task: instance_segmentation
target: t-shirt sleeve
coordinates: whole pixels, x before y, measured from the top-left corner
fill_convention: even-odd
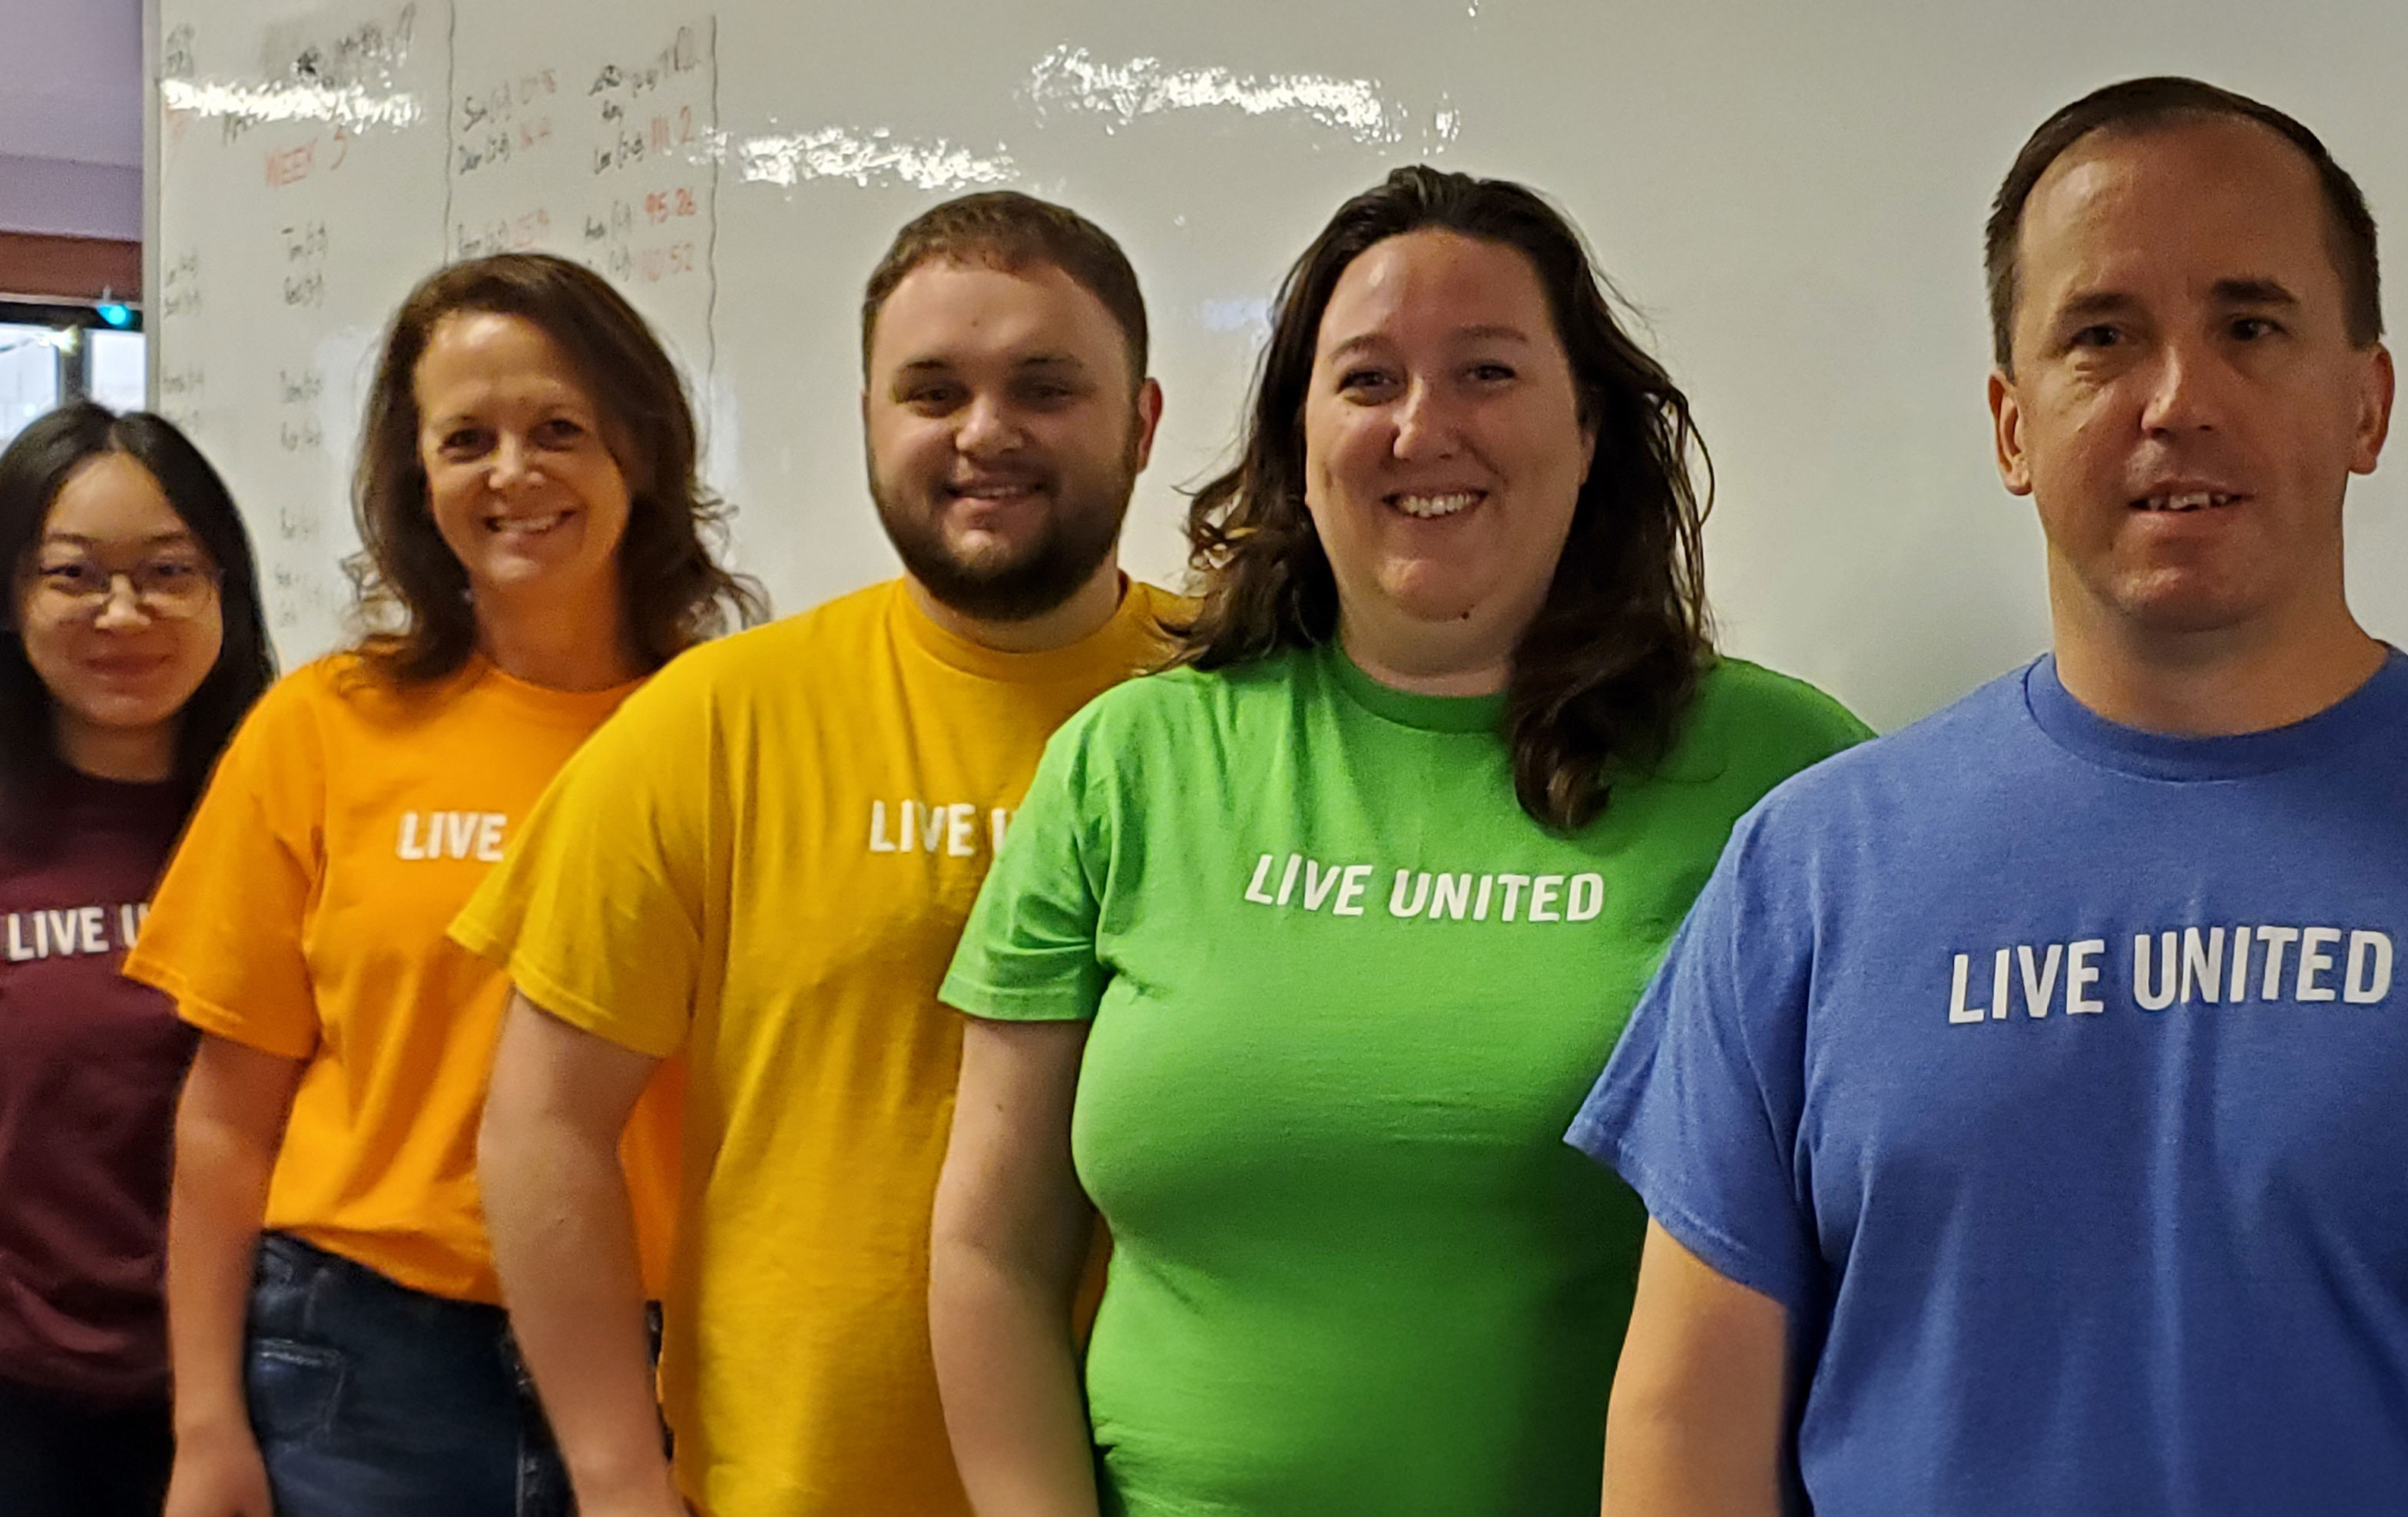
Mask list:
[[[1803,1038],[1813,934],[1799,909],[1785,909],[1781,883],[1761,842],[1761,809],[1742,822],[1568,1134],[1569,1142],[1616,1171],[1642,1198],[1656,1222],[1717,1272],[1802,1312],[1817,1298],[1822,1268],[1807,1216],[1797,1153],[1803,1093]]]
[[[1097,952],[1101,897],[1096,827],[1090,814],[1087,748],[1094,726],[1092,707],[1052,738],[990,876],[982,887],[939,995],[940,1000],[976,1017],[1008,1021],[1062,1021],[1093,1019],[1110,976]]]
[[[673,665],[626,701],[566,764],[449,930],[453,941],[504,968],[519,991],[555,1017],[638,1052],[665,1059],[682,1044],[691,1022],[705,958],[705,880],[713,878],[711,850],[725,847],[724,829],[712,826],[729,782],[716,753],[717,731],[707,681]]]
[[[321,1026],[305,949],[307,922],[323,868],[322,825],[326,801],[324,743],[319,706],[336,697],[322,667],[295,672],[264,696],[226,748],[157,889],[123,973],[169,995],[183,1020],[208,1032],[283,1058],[307,1059],[317,1050]]]

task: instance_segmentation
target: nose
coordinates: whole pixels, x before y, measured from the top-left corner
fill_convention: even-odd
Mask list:
[[[94,618],[94,625],[106,629],[132,628],[147,625],[150,618],[143,605],[130,575],[120,572],[110,575],[107,588]]]
[[[2223,381],[2229,368],[2208,344],[2171,341],[2162,346],[2150,373],[2142,419],[2143,430],[2153,436],[2216,430],[2220,424]]]
[[[1008,452],[1024,441],[1021,424],[1010,406],[997,396],[982,394],[974,396],[961,413],[955,435],[955,447],[959,452],[975,457]]]
[[[536,471],[524,440],[515,434],[505,432],[497,437],[489,466],[489,486],[498,492],[523,482]]]
[[[1393,413],[1396,431],[1392,446],[1394,456],[1400,461],[1411,462],[1447,457],[1454,451],[1459,434],[1459,421],[1455,405],[1435,386],[1418,378],[1412,379]]]

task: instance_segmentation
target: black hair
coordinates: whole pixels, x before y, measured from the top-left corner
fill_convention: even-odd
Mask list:
[[[63,406],[31,422],[0,455],[0,565],[7,568],[11,590],[0,648],[0,827],[16,836],[65,769],[56,747],[53,696],[29,661],[19,622],[26,569],[57,496],[76,471],[93,459],[115,452],[144,467],[208,555],[218,575],[222,639],[217,661],[181,709],[171,778],[186,809],[196,800],[211,768],[240,720],[276,676],[251,545],[236,505],[215,468],[174,424],[150,412],[115,413],[81,400]]]

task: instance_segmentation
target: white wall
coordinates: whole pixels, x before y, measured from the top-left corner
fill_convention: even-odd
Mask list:
[[[171,78],[162,151],[162,403],[193,421],[245,498],[280,580],[280,637],[289,660],[339,636],[342,490],[363,362],[383,311],[434,261],[473,246],[524,242],[625,264],[628,286],[693,370],[710,417],[712,478],[740,508],[739,551],[789,610],[892,570],[861,486],[856,317],[859,282],[899,222],[956,189],[1005,182],[1073,203],[1124,238],[1149,290],[1169,414],[1129,528],[1131,564],[1159,577],[1177,569],[1179,494],[1224,457],[1276,279],[1341,197],[1412,159],[1527,179],[1581,221],[1696,406],[1722,482],[1708,545],[1713,590],[1730,648],[1823,682],[1883,726],[1914,717],[2036,651],[2044,641],[2037,528],[1992,474],[1982,395],[1987,348],[1978,261],[1985,206],[2017,145],[2048,110],[2093,86],[2139,72],[2192,72],[2291,108],[2322,133],[2384,216],[2408,207],[2397,73],[2408,54],[2408,7],[2362,0],[2109,5],[2065,0],[1627,5],[1591,0],[1398,0],[1345,7],[1279,1],[891,0],[872,7],[747,0],[676,12],[651,0],[426,0],[399,4],[161,0]],[[2354,575],[2360,610],[2381,633],[2408,636],[2408,537],[2396,469],[2358,488]],[[594,170],[606,98],[646,117],[666,98],[707,129],[634,167]],[[711,63],[646,99],[593,89],[603,62],[650,58],[683,25]],[[462,171],[460,151],[506,124],[529,128],[506,161]],[[698,214],[652,222],[641,205],[684,187]],[[198,308],[174,309],[178,267]]]

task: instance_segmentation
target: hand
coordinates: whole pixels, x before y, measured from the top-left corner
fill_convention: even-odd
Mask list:
[[[247,1427],[217,1435],[183,1435],[179,1438],[163,1517],[275,1517],[268,1478],[257,1445]]]

